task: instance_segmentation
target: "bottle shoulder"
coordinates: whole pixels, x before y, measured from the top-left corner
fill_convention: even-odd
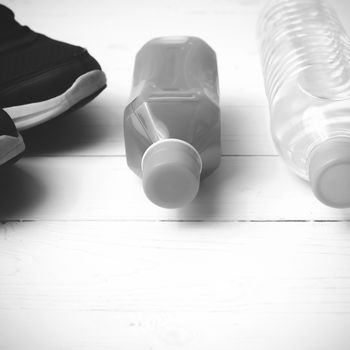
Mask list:
[[[152,89],[145,89],[136,96],[131,96],[128,104],[125,110],[131,112],[132,109],[135,110],[143,104],[153,105],[154,106],[158,105],[163,106],[169,106],[169,108],[174,108],[189,107],[195,105],[214,105],[218,110],[220,106],[219,96],[215,94],[214,95],[204,89],[192,89],[182,90],[176,89],[162,90],[154,88]]]

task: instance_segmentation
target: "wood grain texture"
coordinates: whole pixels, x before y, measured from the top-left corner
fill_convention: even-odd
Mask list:
[[[22,309],[29,310],[41,309],[125,312],[131,311],[150,312],[160,311],[183,312],[205,311],[222,313],[250,311],[268,313],[331,312],[350,313],[350,304],[347,304],[350,285],[350,246],[348,225],[344,223],[289,223],[295,235],[283,231],[284,223],[184,223],[151,222],[145,223],[49,222],[45,223],[12,223],[0,228],[0,281],[7,284],[0,289],[0,310]]]
[[[147,220],[187,221],[191,220],[208,221],[277,221],[350,220],[350,211],[333,209],[325,206],[315,199],[308,185],[292,174],[277,157],[251,157],[247,156],[233,157],[223,157],[220,168],[202,183],[200,191],[196,199],[186,207],[178,210],[169,210],[160,208],[152,204],[144,195],[141,181],[127,167],[125,157],[26,157],[17,166],[7,170],[3,175],[3,203],[0,220],[100,220],[118,221]],[[10,185],[16,180],[17,187]]]
[[[350,280],[350,244],[348,227],[343,223],[290,223],[289,228],[294,234],[284,230],[284,223],[213,223],[209,224],[195,223],[54,223],[12,223],[0,228],[0,316],[1,330],[0,345],[4,343],[6,349],[25,350],[29,343],[33,349],[100,349],[161,349],[168,348],[208,350],[218,347],[229,350],[235,347],[242,349],[334,349],[334,340],[338,342],[337,350],[346,350],[350,345],[348,330],[350,310],[349,296]]]

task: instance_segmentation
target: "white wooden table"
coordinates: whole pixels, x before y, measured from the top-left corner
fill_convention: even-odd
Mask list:
[[[26,134],[27,156],[1,175],[0,202],[0,307],[0,350],[144,350],[350,350],[350,211],[333,210],[316,201],[307,185],[290,173],[278,157],[270,140],[267,108],[255,39],[255,25],[259,4],[253,0],[174,0],[82,1],[8,0],[4,2],[15,11],[19,20],[52,37],[85,46],[100,62],[109,77],[109,87],[101,96],[84,108]],[[129,93],[135,52],[150,38],[164,35],[197,35],[206,40],[218,53],[221,92],[223,135],[223,156],[221,168],[203,183],[198,198],[186,208],[176,211],[157,208],[144,197],[140,182],[126,166],[122,129],[123,111]],[[335,4],[346,21],[348,0],[336,0]]]

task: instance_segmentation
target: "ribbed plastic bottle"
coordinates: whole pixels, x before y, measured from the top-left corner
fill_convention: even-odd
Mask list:
[[[310,181],[314,193],[323,203],[336,208],[350,208],[350,41],[335,12],[325,0],[267,0],[258,22],[258,35],[267,95],[270,103],[271,129],[273,139],[279,152],[291,169],[301,177]]]
[[[162,37],[150,41],[143,46],[136,57],[130,102],[125,110],[124,119],[124,130],[126,153],[128,166],[143,180],[144,192],[153,203],[166,208],[176,208],[181,207],[193,200],[197,194],[202,179],[210,174],[219,166],[221,153],[219,93],[216,54],[203,40],[193,37]]]

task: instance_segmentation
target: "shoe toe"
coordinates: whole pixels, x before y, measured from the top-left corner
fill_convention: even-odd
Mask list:
[[[38,60],[32,64],[28,64],[28,69],[24,70],[20,75],[0,88],[0,95],[1,107],[3,108],[40,102],[59,96],[69,89],[78,78],[88,72],[96,70],[101,70],[99,63],[89,54],[87,50],[80,47],[58,42],[45,37],[39,40],[49,41],[54,51],[57,50],[57,55],[53,56],[48,54],[47,50],[39,50],[40,46],[36,43]],[[32,49],[23,51],[23,60],[26,62],[34,61],[33,52],[35,49],[35,44]]]

